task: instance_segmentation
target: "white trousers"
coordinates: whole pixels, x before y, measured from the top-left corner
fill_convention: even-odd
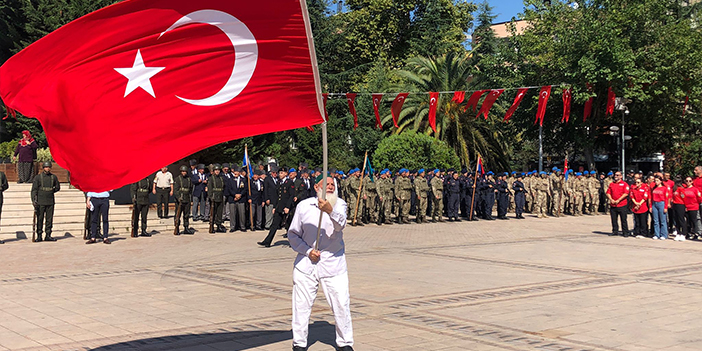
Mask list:
[[[292,320],[293,346],[307,347],[309,323],[312,308],[317,295],[318,288],[321,283],[325,297],[331,308],[334,315],[336,327],[336,343],[338,347],[353,346],[353,331],[350,310],[349,282],[347,272],[333,277],[319,278],[316,269],[312,274],[308,275],[296,269],[293,269]]]

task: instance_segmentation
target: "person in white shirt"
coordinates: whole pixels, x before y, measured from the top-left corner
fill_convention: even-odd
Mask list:
[[[154,178],[152,193],[157,195],[157,212],[159,218],[168,218],[169,204],[169,199],[173,194],[173,184],[174,182],[172,174],[168,171],[168,167],[162,167],[160,172],[157,172]]]
[[[293,351],[303,351],[307,349],[308,326],[312,307],[320,284],[334,315],[336,327],[336,338],[337,350],[346,351],[353,351],[353,333],[350,306],[349,284],[343,237],[343,233],[347,220],[347,203],[336,195],[334,182],[331,177],[327,178],[326,196],[327,200],[322,199],[322,174],[315,179],[316,197],[306,199],[299,203],[288,231],[288,239],[292,248],[298,253],[294,263],[292,303],[293,315],[292,319]],[[323,213],[318,249],[314,250],[321,209]]]

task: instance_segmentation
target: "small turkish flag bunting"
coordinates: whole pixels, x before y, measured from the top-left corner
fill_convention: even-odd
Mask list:
[[[563,116],[561,122],[566,122],[566,124],[569,120],[570,113],[571,107],[571,102],[572,98],[571,89],[564,89],[562,99],[563,97]]]
[[[607,115],[612,115],[614,111],[615,107],[616,95],[614,92],[612,87],[611,86],[608,88],[607,105],[606,111]]]
[[[452,100],[452,102],[454,102],[458,104],[460,104],[464,101],[465,97],[465,91],[455,91]]]
[[[468,108],[472,108],[473,113],[474,112],[476,111],[479,100],[485,92],[489,91],[487,90],[480,90],[472,93],[470,97],[464,110],[464,111],[468,111]]]
[[[543,122],[547,104],[550,95],[551,89],[551,85],[545,86],[541,88],[539,95],[539,99],[536,118],[534,125],[538,121],[540,126],[543,126]]]
[[[529,88],[519,88],[518,91],[513,103],[506,113],[504,118],[503,120],[504,122],[508,122],[513,115],[514,113],[517,109]]]
[[[399,93],[394,100],[391,107],[391,112],[393,120],[394,125],[397,129],[399,127],[397,123],[404,103],[409,93]]]
[[[592,107],[594,98],[590,97],[586,102],[584,106],[583,122],[584,121],[586,121],[590,116],[592,111]],[[593,86],[592,84],[588,83],[586,83],[586,85],[588,92],[592,92]]]
[[[350,112],[352,115],[354,119],[354,131],[358,126],[357,112],[354,103],[357,96],[357,94],[355,93],[346,93],[346,96]]]
[[[504,89],[497,89],[495,90],[491,90],[487,97],[484,100],[481,108],[476,117],[477,119],[483,113],[485,120],[487,120],[489,112],[496,100],[504,91]]]
[[[378,129],[382,130],[382,125],[379,112],[379,107],[380,103],[382,100],[383,95],[384,94],[381,93],[377,94],[372,94],[372,97],[373,107],[376,119],[376,126]]]
[[[438,92],[429,92],[430,98],[429,114],[428,117],[429,123],[435,134],[436,132],[436,112],[438,104],[439,94]]]

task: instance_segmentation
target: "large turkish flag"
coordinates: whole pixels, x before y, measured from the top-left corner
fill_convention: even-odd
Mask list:
[[[70,171],[72,183],[84,191],[99,191],[117,188],[136,181],[162,167],[200,150],[223,142],[254,135],[309,126],[323,122],[322,101],[305,0],[272,0],[262,3],[245,0],[128,0],[105,8],[78,19],[39,40],[8,60],[0,69],[0,94],[6,106],[41,121],[55,160]]]

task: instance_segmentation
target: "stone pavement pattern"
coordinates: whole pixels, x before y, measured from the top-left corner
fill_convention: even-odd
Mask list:
[[[610,224],[607,216],[536,219],[530,216],[523,220],[352,227],[345,232],[357,350],[702,350],[702,243],[647,240],[606,236]],[[84,245],[78,233],[53,243],[31,243],[27,240],[16,240],[0,246],[0,350],[290,350],[291,274],[294,253],[279,235],[273,249],[258,248],[255,242],[265,236],[263,232],[208,234],[202,232],[176,237],[165,231],[150,238],[131,238],[119,232],[112,245]],[[321,291],[315,305],[310,333],[310,350],[334,350],[333,318]]]

